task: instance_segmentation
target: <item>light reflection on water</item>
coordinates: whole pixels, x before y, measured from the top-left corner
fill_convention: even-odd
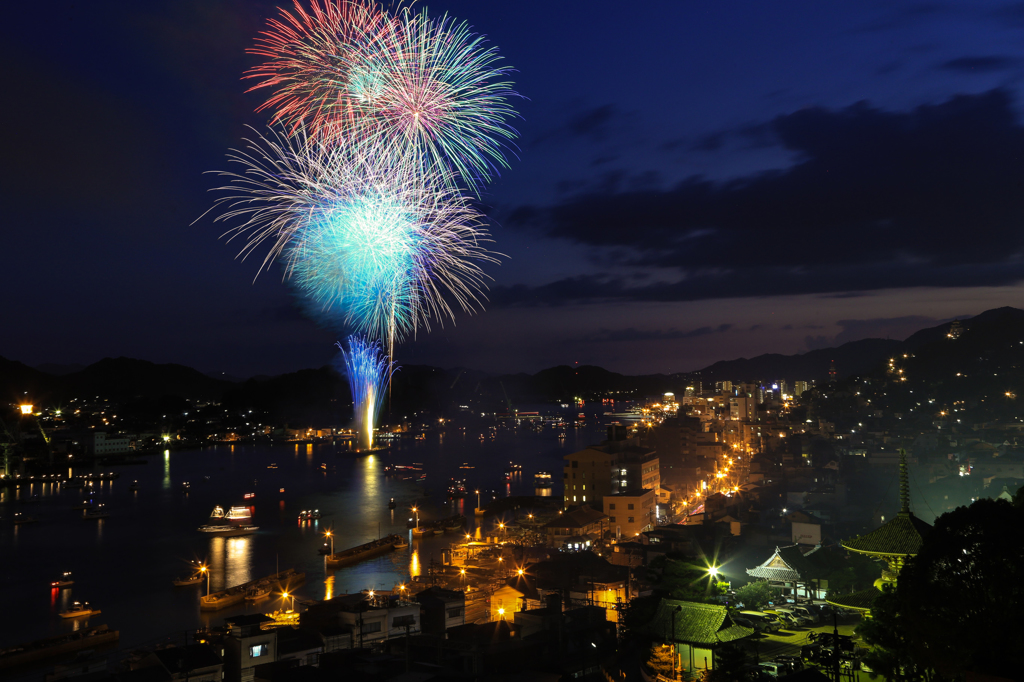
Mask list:
[[[209,556],[208,562],[210,567],[210,590],[215,592],[248,582],[253,579],[252,570],[252,535],[227,538],[223,537],[210,537]]]

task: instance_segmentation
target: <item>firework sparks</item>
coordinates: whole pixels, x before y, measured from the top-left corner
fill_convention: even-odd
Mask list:
[[[350,336],[347,340],[347,351],[339,342],[346,376],[352,396],[355,426],[360,435],[360,443],[367,449],[372,448],[374,430],[386,390],[395,369],[389,361],[382,353],[378,344],[369,342],[357,336]]]
[[[266,240],[273,242],[261,268],[283,254],[286,261],[285,276],[292,278],[304,295],[360,334],[385,342],[390,353],[394,343],[437,320],[455,316],[453,306],[471,313],[479,307],[486,277],[478,264],[497,260],[483,245],[489,240],[480,215],[466,199],[440,182],[431,183],[417,173],[403,173],[390,165],[378,166],[380,156],[354,157],[349,147],[318,144],[299,135],[290,137],[278,134],[251,142],[247,152],[236,152],[228,158],[244,167],[240,173],[225,173],[233,183],[221,189],[231,192],[217,201],[225,209],[216,219],[244,218],[246,222],[226,233],[230,237],[248,235],[241,256],[247,256]]]
[[[297,7],[294,14],[282,10],[282,20],[272,20],[252,52],[269,59],[246,75],[261,80],[250,89],[273,88],[275,92],[261,108],[275,109],[275,119],[284,122],[293,132],[305,124],[316,136],[343,138],[348,145],[368,144],[389,156],[392,162],[453,183],[459,181],[475,192],[507,164],[505,153],[517,133],[508,123],[516,115],[508,99],[516,95],[496,48],[487,44],[484,38],[446,16],[431,19],[425,10],[416,12],[404,7],[393,17],[382,13],[376,6],[351,0],[326,0],[323,6],[314,1],[312,14]]]

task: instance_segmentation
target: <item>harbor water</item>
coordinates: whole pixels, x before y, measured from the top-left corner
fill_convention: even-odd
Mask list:
[[[0,647],[102,623],[121,631],[121,648],[147,646],[239,613],[268,612],[292,606],[278,594],[254,606],[239,606],[215,612],[200,612],[198,597],[291,567],[306,573],[306,584],[296,591],[298,600],[317,600],[365,589],[387,589],[423,573],[458,536],[448,535],[413,539],[405,525],[416,505],[422,522],[462,512],[467,518],[467,532],[486,536],[495,522],[489,518],[480,529],[473,514],[478,489],[484,504],[496,496],[534,494],[534,473],[547,470],[554,475],[554,494],[559,494],[563,455],[604,439],[599,411],[589,410],[585,425],[562,427],[523,425],[425,434],[422,439],[402,438],[382,452],[356,457],[341,443],[224,444],[191,450],[170,450],[145,456],[146,464],[74,470],[75,474],[115,470],[120,478],[92,485],[92,498],[111,512],[109,518],[87,519],[73,506],[88,498],[90,489],[47,483],[0,489],[0,589],[7,616],[0,621]],[[331,529],[336,552],[394,532],[407,536],[411,546],[333,571],[318,552]],[[197,531],[217,506],[250,506],[256,533],[237,537],[213,537]],[[423,482],[384,476],[388,463],[422,465]],[[171,580],[190,575],[197,561],[210,566],[208,584],[174,587]],[[86,601],[103,612],[97,616],[68,620],[58,615],[75,601]],[[465,480],[470,495],[454,501],[447,498],[448,484],[452,478]],[[72,571],[74,585],[58,591],[48,585],[65,571]],[[320,510],[319,520],[298,521],[301,510]],[[38,522],[12,525],[15,512],[33,516]],[[510,482],[503,479],[511,461],[522,467]],[[392,497],[397,509],[387,508]]]

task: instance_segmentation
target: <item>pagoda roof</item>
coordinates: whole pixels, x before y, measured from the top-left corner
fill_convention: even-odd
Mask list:
[[[904,555],[915,556],[919,551],[926,536],[932,527],[908,511],[902,511],[877,529],[866,534],[853,538],[842,543],[842,547],[858,553],[878,555]]]
[[[869,611],[874,600],[882,593],[876,588],[872,587],[867,589],[852,593],[829,598],[826,599],[827,603],[843,608],[861,611]]]
[[[817,546],[805,555],[798,545],[783,547],[776,547],[775,553],[759,566],[745,570],[750,576],[772,581],[789,582],[805,581],[823,577],[824,573],[815,561],[809,558],[818,550]]]
[[[674,621],[674,642],[695,645],[713,646],[754,635],[754,630],[735,624],[725,606],[663,599],[659,603],[654,616],[645,627],[648,634],[667,640],[673,637],[673,619]]]

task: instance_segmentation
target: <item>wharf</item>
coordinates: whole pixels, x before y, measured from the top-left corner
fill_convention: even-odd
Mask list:
[[[119,631],[110,629],[105,624],[57,636],[0,649],[0,670],[31,664],[65,654],[87,649],[93,649],[102,645],[116,643],[119,638]]]
[[[325,556],[328,567],[335,568],[350,565],[366,559],[392,551],[401,538],[395,534],[391,534],[380,539],[330,555]]]
[[[268,583],[274,585],[278,591],[291,591],[305,582],[305,574],[292,569],[287,569],[270,576],[253,580],[200,598],[200,611],[213,611],[244,603],[246,594],[249,589],[261,583]]]

